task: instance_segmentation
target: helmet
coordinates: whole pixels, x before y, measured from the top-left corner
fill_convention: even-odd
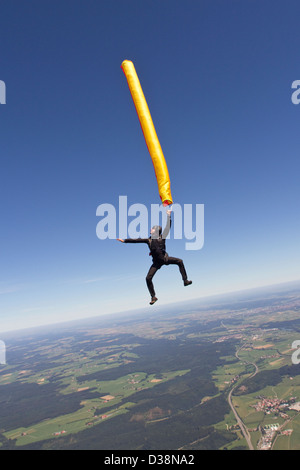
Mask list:
[[[158,225],[156,225],[152,227],[151,234],[153,238],[160,236],[162,232],[162,227]]]

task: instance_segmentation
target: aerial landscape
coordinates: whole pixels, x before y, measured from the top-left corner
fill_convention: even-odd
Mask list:
[[[238,450],[244,453],[238,464],[245,465],[245,451],[260,459],[271,452],[300,450],[300,219],[299,215],[300,77],[298,56],[300,0],[163,0],[16,0],[1,2],[0,29],[0,131],[1,165],[0,204],[0,451],[51,450],[96,450],[99,464],[134,466],[138,464],[203,464],[201,451],[216,451],[232,458]]]
[[[3,335],[7,350],[7,363],[0,366],[0,449],[36,449],[195,450],[239,449],[244,450],[291,450],[300,448],[300,366],[293,358],[292,343],[300,338],[300,282],[297,282],[191,301],[187,305],[177,304],[146,316],[140,312],[128,313],[16,332]]]

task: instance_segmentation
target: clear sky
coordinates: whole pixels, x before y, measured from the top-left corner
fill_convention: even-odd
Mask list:
[[[119,195],[127,195],[128,204],[139,203],[147,205],[160,203],[153,168],[121,66],[123,59],[131,59],[136,67],[169,168],[174,203],[205,204],[205,244],[200,251],[186,251],[184,240],[168,240],[168,254],[183,258],[193,285],[183,289],[177,267],[163,267],[154,279],[160,305],[224,292],[300,279],[300,220],[299,213],[300,191],[300,106],[291,103],[292,81],[300,79],[299,28],[300,4],[298,0],[109,0],[2,0],[1,5],[0,30],[0,79],[6,84],[6,105],[0,105],[1,207],[0,243],[0,331],[145,307],[150,300],[144,279],[151,263],[146,246],[122,244],[114,240],[98,240],[96,209],[102,203],[118,204]]]

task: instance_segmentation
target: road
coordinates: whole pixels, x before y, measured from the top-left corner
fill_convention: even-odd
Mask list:
[[[249,432],[247,428],[239,416],[232,402],[232,394],[239,384],[236,384],[230,391],[228,397],[228,402],[234,414],[238,424],[246,441],[249,448],[249,450],[255,450],[251,441],[251,438]],[[243,360],[244,363],[248,365],[249,364],[253,365],[255,367],[255,371],[254,372],[249,378],[251,378],[255,376],[259,370],[256,364],[252,362],[246,362]],[[235,354],[238,360],[242,361],[238,355],[239,351],[245,347],[247,345],[243,345]]]

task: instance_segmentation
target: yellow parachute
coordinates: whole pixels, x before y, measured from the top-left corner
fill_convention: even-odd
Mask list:
[[[129,59],[122,62],[121,67],[126,77],[131,94],[138,116],[149,152],[153,163],[158,185],[159,194],[164,207],[173,203],[171,194],[169,173],[159,140],[158,139],[155,129],[147,103],[133,63]]]

